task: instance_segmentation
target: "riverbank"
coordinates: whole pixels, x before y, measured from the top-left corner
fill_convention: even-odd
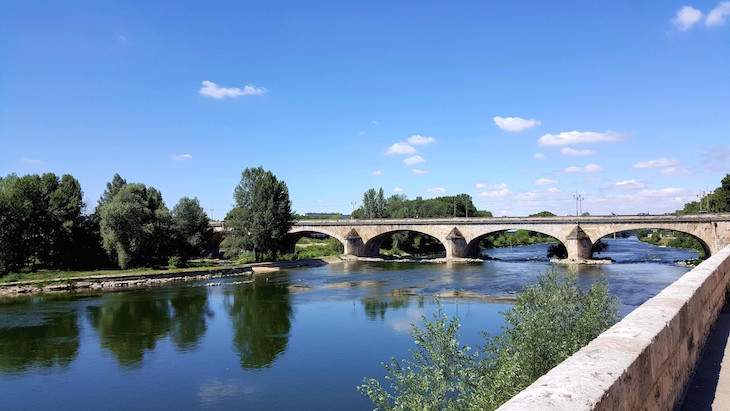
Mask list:
[[[240,276],[255,276],[287,269],[305,267],[314,267],[343,261],[336,257],[284,262],[267,262],[228,266],[159,270],[137,271],[119,273],[112,270],[106,271],[91,271],[86,275],[81,274],[70,276],[45,276],[45,278],[14,281],[0,284],[0,298],[8,298],[39,294],[92,291],[117,291],[126,289],[155,287],[175,282],[195,281]]]

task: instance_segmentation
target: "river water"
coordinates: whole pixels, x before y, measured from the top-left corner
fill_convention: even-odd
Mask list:
[[[41,409],[67,410],[88,409],[252,409],[271,410],[372,409],[372,403],[354,389],[366,377],[384,378],[385,372],[380,362],[409,357],[411,323],[419,323],[422,315],[430,316],[436,309],[435,295],[450,296],[440,300],[447,315],[460,317],[462,343],[483,344],[480,332],[498,333],[503,321],[499,312],[510,309],[510,304],[490,302],[479,296],[511,296],[550,267],[545,244],[536,245],[488,250],[489,256],[501,259],[477,264],[439,264],[350,262],[284,271],[248,283],[240,278],[179,284],[159,288],[88,295],[58,295],[0,300],[0,410]],[[674,260],[696,258],[696,252],[647,245],[632,238],[608,240],[609,250],[601,255],[616,260],[610,265],[569,267],[558,266],[559,270],[575,270],[580,285],[586,287],[603,275],[612,291],[621,299],[620,312],[623,316],[684,274],[689,269],[673,265]]]

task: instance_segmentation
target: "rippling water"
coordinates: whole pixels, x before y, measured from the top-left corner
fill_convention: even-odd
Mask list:
[[[372,404],[354,390],[364,377],[384,377],[381,361],[406,357],[413,344],[409,336],[410,324],[435,311],[435,295],[449,295],[441,300],[449,316],[459,315],[464,342],[481,344],[480,330],[497,334],[502,323],[499,311],[509,310],[509,304],[491,303],[478,296],[511,296],[551,266],[545,255],[548,244],[489,250],[490,256],[502,259],[479,264],[349,263],[283,271],[252,283],[233,280],[180,284],[162,288],[82,296],[59,295],[0,301],[0,409],[192,409],[372,409]],[[588,287],[597,277],[605,276],[612,291],[622,299],[620,311],[624,315],[682,275],[688,269],[671,264],[676,260],[697,257],[695,252],[650,246],[631,239],[609,240],[609,251],[602,254],[617,261],[612,265],[557,268],[576,271],[580,285]]]

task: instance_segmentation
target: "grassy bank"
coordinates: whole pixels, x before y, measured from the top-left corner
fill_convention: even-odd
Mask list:
[[[218,271],[239,268],[243,268],[245,265],[235,264],[230,265],[209,265],[193,266],[182,268],[139,268],[123,270],[116,269],[83,271],[42,271],[23,273],[13,273],[0,277],[0,286],[12,284],[26,284],[48,282],[54,282],[89,279],[100,278],[117,278],[140,276],[148,276],[178,274],[184,274],[194,272],[201,272],[212,273]]]

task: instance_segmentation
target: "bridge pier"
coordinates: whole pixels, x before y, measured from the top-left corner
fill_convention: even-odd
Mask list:
[[[362,239],[355,229],[353,227],[348,233],[345,237],[344,251],[346,255],[350,255],[354,256],[363,257],[370,256]]]
[[[580,225],[577,225],[568,235],[565,240],[564,243],[568,253],[568,259],[572,259],[576,260],[583,259],[590,259],[592,255],[591,248],[592,250],[592,242],[589,236],[581,229]]]
[[[446,258],[467,258],[471,257],[469,254],[469,249],[467,241],[458,229],[454,228],[445,238],[445,241],[441,240],[444,244],[446,251]]]

